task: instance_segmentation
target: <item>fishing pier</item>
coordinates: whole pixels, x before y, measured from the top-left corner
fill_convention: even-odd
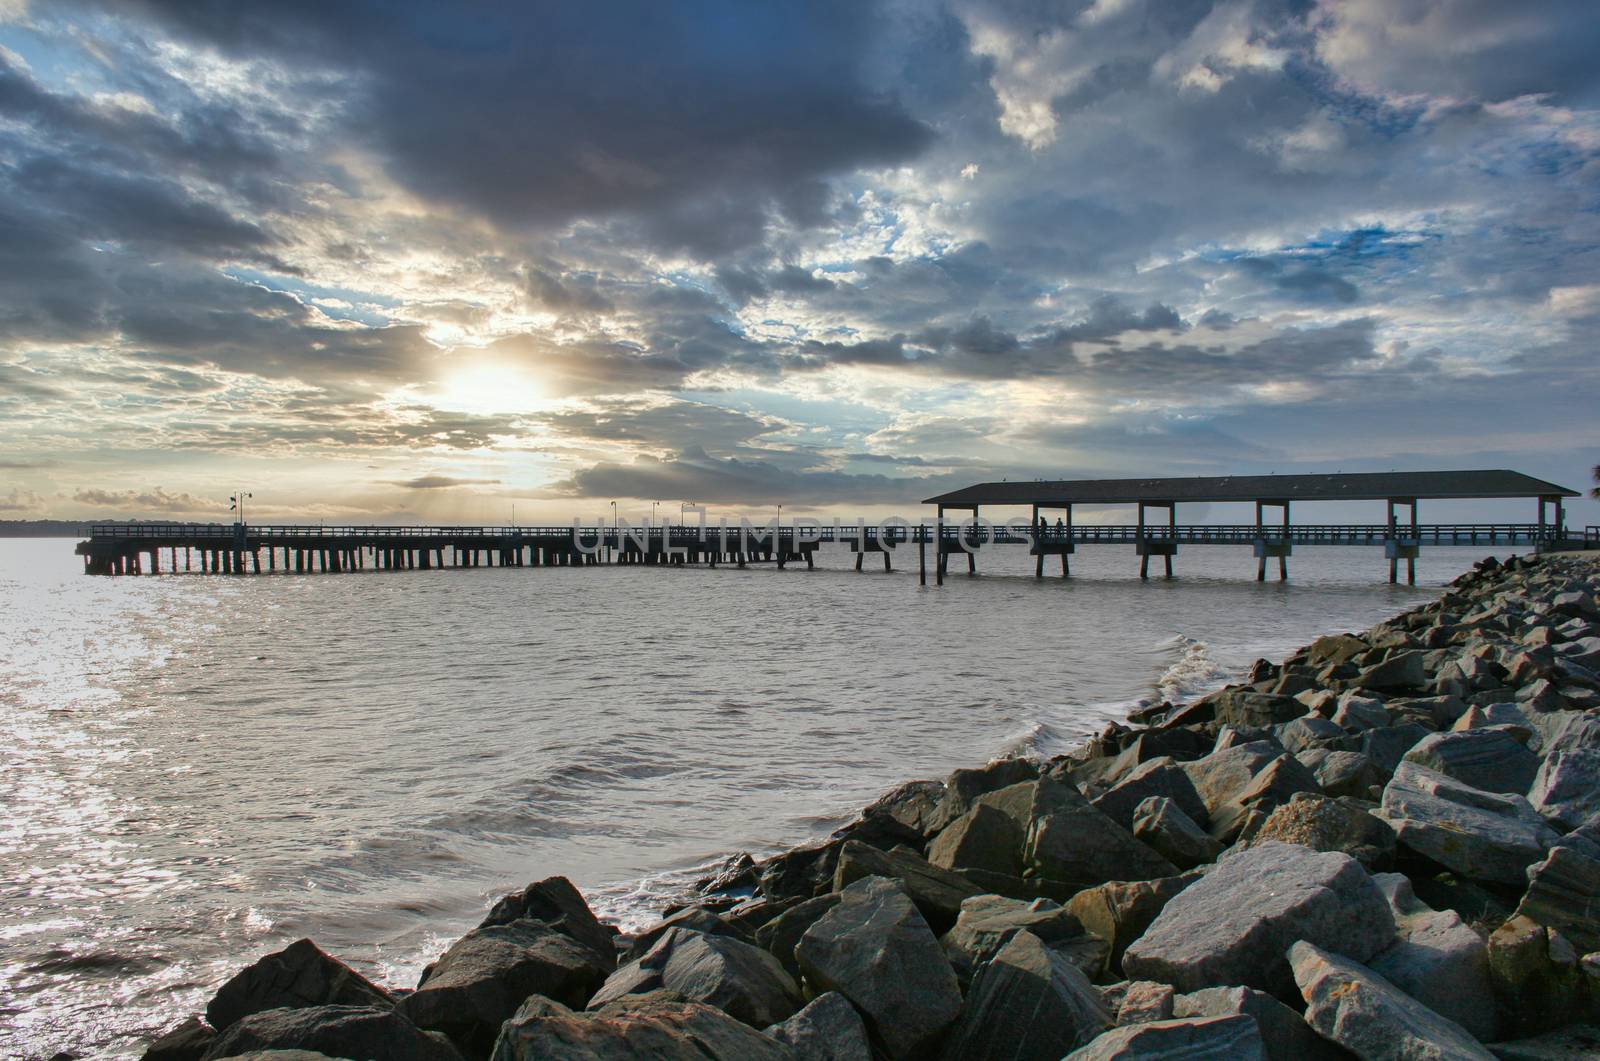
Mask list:
[[[1405,561],[1407,582],[1415,583],[1415,562],[1423,547],[1583,547],[1564,528],[1563,500],[1578,493],[1510,470],[984,483],[928,499],[936,515],[915,524],[906,521],[720,525],[475,527],[274,525],[167,523],[96,524],[76,549],[90,574],[127,575],[191,572],[234,575],[331,573],[486,567],[580,567],[604,565],[815,565],[816,551],[825,544],[847,545],[861,571],[869,554],[879,554],[887,571],[898,548],[915,546],[922,585],[928,582],[930,550],[935,583],[942,585],[952,557],[965,557],[968,573],[977,573],[977,555],[986,547],[1025,546],[1036,559],[1035,576],[1044,576],[1047,557],[1059,557],[1061,576],[1070,576],[1070,557],[1080,545],[1131,546],[1147,579],[1151,557],[1159,557],[1169,578],[1179,546],[1252,546],[1257,562],[1256,579],[1265,580],[1271,559],[1283,580],[1295,546],[1369,546],[1383,548],[1391,583],[1399,580],[1399,561]],[[1539,519],[1532,523],[1428,524],[1419,522],[1419,502],[1440,499],[1536,499]],[[1291,505],[1319,501],[1382,502],[1385,521],[1357,524],[1295,524]],[[1253,524],[1178,523],[1179,504],[1253,504]],[[1075,523],[1074,506],[1104,508],[1118,505],[1136,506],[1134,524]],[[1029,515],[994,523],[979,516],[982,508],[1028,509]]]

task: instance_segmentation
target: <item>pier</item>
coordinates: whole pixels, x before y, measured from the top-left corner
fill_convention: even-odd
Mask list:
[[[1147,579],[1151,557],[1158,557],[1168,578],[1180,546],[1249,545],[1257,560],[1256,578],[1266,580],[1269,560],[1276,560],[1279,579],[1286,579],[1288,559],[1296,546],[1370,546],[1384,549],[1391,583],[1399,580],[1399,562],[1405,560],[1407,582],[1415,583],[1415,562],[1423,547],[1528,547],[1543,549],[1584,542],[1564,528],[1562,502],[1577,492],[1511,471],[1386,473],[1375,475],[1287,476],[985,483],[927,500],[937,511],[931,520],[877,524],[801,521],[786,525],[584,525],[516,527],[283,525],[168,523],[93,524],[89,538],[76,546],[88,574],[133,575],[176,572],[237,575],[334,573],[488,567],[684,566],[815,565],[816,551],[825,544],[848,545],[862,571],[869,554],[878,554],[888,571],[899,548],[915,547],[921,584],[927,584],[931,545],[935,583],[942,586],[952,556],[965,556],[968,573],[977,573],[977,557],[985,546],[1026,546],[1036,558],[1035,575],[1042,578],[1048,557],[1059,557],[1061,576],[1070,576],[1070,558],[1079,546],[1131,546]],[[1539,518],[1531,523],[1427,524],[1419,522],[1419,501],[1439,499],[1536,498]],[[1385,505],[1385,521],[1359,524],[1294,524],[1292,502],[1377,500]],[[1179,524],[1178,505],[1199,503],[1243,503],[1255,506],[1253,524]],[[1074,523],[1074,506],[1103,506],[1136,505],[1135,524]],[[1029,515],[994,524],[979,517],[982,507],[1027,507]]]

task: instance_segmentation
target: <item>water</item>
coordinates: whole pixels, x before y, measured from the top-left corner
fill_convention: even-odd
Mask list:
[[[1087,548],[1073,559],[1074,579],[1036,581],[1022,549],[985,549],[983,576],[919,590],[915,570],[855,574],[848,550],[824,551],[819,569],[490,569],[327,576],[86,578],[67,540],[1,540],[0,565],[0,1056],[121,1056],[204,1003],[219,982],[254,957],[307,934],[377,979],[404,986],[498,894],[552,873],[570,875],[607,917],[638,924],[709,861],[739,849],[761,854],[829,830],[891,785],[1015,751],[1056,754],[1151,695],[1190,696],[1328,631],[1360,628],[1430,597],[1480,553],[1432,549],[1420,563],[1427,587],[1388,587],[1378,549],[1305,549],[1291,561],[1296,582],[1256,584],[1248,549],[1190,548],[1176,559],[1179,580],[1140,582],[1130,548]]]

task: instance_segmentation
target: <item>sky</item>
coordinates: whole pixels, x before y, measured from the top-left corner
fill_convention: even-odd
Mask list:
[[[1589,0],[1089,0],[485,3],[0,0],[0,519],[130,517],[228,520],[228,495],[248,490],[253,521],[554,523],[702,503],[714,513],[919,514],[921,498],[982,480],[1507,467],[1584,489],[1600,456],[1596,344],[1600,287],[1600,6]],[[1571,503],[1572,523],[1600,523],[1600,503]]]

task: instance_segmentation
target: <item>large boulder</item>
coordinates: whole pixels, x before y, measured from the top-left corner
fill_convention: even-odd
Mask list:
[[[392,995],[343,963],[325,953],[309,939],[300,939],[280,951],[266,955],[225,982],[206,1006],[206,1019],[212,1028],[221,1031],[249,1014],[275,1009],[332,1005],[389,1008],[395,1004]]]
[[[1213,705],[1215,722],[1239,727],[1266,728],[1298,718],[1307,712],[1306,705],[1293,697],[1257,691],[1245,686],[1233,686],[1204,698]]]
[[[1161,757],[1143,763],[1107,791],[1092,801],[1094,807],[1124,827],[1131,829],[1136,808],[1148,797],[1162,797],[1172,800],[1189,816],[1197,821],[1206,819],[1206,809],[1187,774],[1169,757]]]
[[[1352,681],[1353,687],[1382,692],[1402,692],[1427,690],[1429,679],[1425,663],[1426,652],[1413,650],[1395,653],[1363,669]]]
[[[982,895],[964,900],[957,922],[943,938],[942,943],[959,979],[965,982],[976,969],[995,955],[1020,931],[1029,931],[1048,945],[1083,936],[1084,928],[1076,916],[1056,902],[1042,898],[1026,901],[995,895]]]
[[[588,1001],[589,1008],[598,1009],[624,996],[667,990],[686,1000],[711,1005],[758,1029],[787,1019],[802,1003],[797,985],[774,956],[754,946],[728,936],[708,935],[677,927],[660,938],[647,954],[615,971]]]
[[[1222,843],[1207,833],[1169,797],[1153,796],[1141,802],[1135,810],[1132,825],[1133,835],[1181,870],[1214,861],[1224,850]]]
[[[947,789],[942,781],[918,780],[901,784],[881,797],[863,811],[863,817],[886,816],[926,837],[934,834],[940,816],[940,807]]]
[[[1572,750],[1550,752],[1539,765],[1527,791],[1529,800],[1535,810],[1562,830],[1575,829],[1592,816],[1600,813],[1600,749],[1581,748]]]
[[[1482,790],[1503,793],[1526,794],[1539,766],[1539,758],[1508,730],[1496,728],[1481,728],[1458,732],[1435,733],[1423,738],[1404,755],[1403,759]]]
[[[1357,860],[1336,852],[1318,853],[1297,845],[1269,842],[1225,856],[1215,867],[1168,902],[1146,932],[1127,949],[1122,966],[1130,977],[1163,981],[1187,992],[1218,985],[1241,985],[1259,988],[1289,1000],[1297,996],[1285,955],[1290,944],[1305,939],[1365,961],[1388,946],[1395,938],[1394,920],[1384,896]]]
[[[918,1057],[929,1052],[961,1011],[962,1001],[959,984],[939,942],[913,903],[896,882],[879,876],[856,881],[841,893],[840,902],[807,929],[795,952],[807,984],[816,992],[839,991],[861,1012],[876,1042],[890,1058]]]
[[[1108,949],[1104,971],[1114,974],[1121,972],[1123,956],[1129,945],[1143,934],[1171,899],[1200,878],[1198,871],[1186,874],[1147,881],[1116,881],[1081,891],[1068,902],[1067,908],[1088,932],[1106,941]]]
[[[1529,868],[1529,885],[1515,913],[1541,924],[1558,930],[1570,940],[1579,953],[1600,952],[1600,860],[1586,853],[1581,848],[1564,845],[1552,848],[1547,857]]]
[[[216,1038],[216,1032],[197,1017],[191,1016],[161,1035],[149,1045],[141,1057],[141,1061],[199,1061]]]
[[[1022,758],[1005,758],[993,761],[980,768],[966,768],[954,770],[944,783],[944,795],[937,811],[930,823],[936,832],[967,812],[982,795],[1036,779],[1039,775],[1038,763]]]
[[[1206,809],[1207,816],[1214,815],[1235,799],[1265,767],[1283,753],[1275,742],[1254,741],[1223,749],[1182,765]]]
[[[795,1053],[788,1047],[708,1005],[685,1001],[665,991],[620,999],[595,1012],[577,1013],[537,995],[529,999],[503,1028],[492,1055],[492,1061],[794,1061]]]
[[[242,1017],[220,1033],[204,1057],[204,1061],[233,1057],[253,1051],[282,1050],[305,1050],[323,1053],[330,1057],[380,1061],[462,1061],[462,1056],[444,1035],[422,1030],[392,1008],[327,1005],[265,1010]]]
[[[1301,792],[1274,810],[1250,839],[1253,844],[1273,840],[1302,845],[1318,851],[1340,851],[1357,859],[1370,869],[1387,862],[1393,854],[1396,841],[1394,831],[1387,823],[1358,806],[1312,793]]]
[[[1460,1025],[1434,1012],[1361,964],[1301,940],[1290,947],[1289,960],[1296,982],[1307,1004],[1306,1021],[1321,1034],[1370,1061],[1493,1061],[1494,1055]]]
[[[663,935],[675,928],[682,928],[708,935],[725,935],[747,943],[755,942],[754,935],[742,925],[700,906],[688,906],[671,914],[655,924],[632,936],[622,960],[626,962],[635,961],[649,951]]]
[[[1032,879],[1046,881],[1065,894],[1115,879],[1146,879],[1176,874],[1176,868],[1066,785],[1047,779],[1008,787],[979,798],[1007,814],[1023,828],[1025,874]]]
[[[963,873],[974,870],[984,873],[1020,878],[1023,871],[1024,830],[1008,815],[991,805],[980,803],[945,828],[931,843],[928,850],[928,861],[934,866]]]
[[[801,973],[795,954],[795,948],[806,931],[820,918],[839,903],[838,893],[829,893],[799,903],[759,928],[756,934],[758,944],[776,958],[793,979],[799,980]]]
[[[946,930],[956,921],[963,900],[983,891],[959,873],[931,864],[910,848],[901,846],[885,853],[856,841],[847,841],[841,851],[833,883],[833,891],[840,892],[857,880],[874,876],[896,879],[937,933]]]
[[[1180,1018],[1136,1024],[1112,1029],[1069,1055],[1064,1061],[1156,1061],[1160,1059],[1195,1061],[1266,1061],[1268,1057],[1260,1030],[1252,1017],[1241,1015]]]
[[[1392,773],[1400,764],[1407,752],[1431,734],[1430,730],[1415,723],[1404,723],[1395,725],[1366,730],[1361,736],[1360,751],[1381,768]]]
[[[1253,1018],[1258,1026],[1269,1061],[1333,1061],[1346,1055],[1315,1033],[1305,1022],[1300,1014],[1269,994],[1247,987],[1215,987],[1176,996],[1173,1000],[1173,1017],[1178,1018],[1241,1015]]]
[[[582,943],[601,956],[614,956],[617,930],[598,921],[577,889],[566,877],[555,876],[530,884],[523,891],[505,896],[494,905],[480,927],[486,927],[530,919],[541,921]]]
[[[431,968],[416,991],[400,1001],[400,1010],[419,1027],[444,1033],[467,1055],[484,1055],[491,1049],[501,1024],[513,1015],[527,996],[538,994],[580,1009],[605,980],[611,967],[610,960],[544,921],[522,920],[475,929],[456,941]]]
[[[1378,814],[1394,828],[1400,844],[1468,878],[1521,886],[1527,866],[1540,859],[1559,839],[1523,796],[1484,792],[1410,762],[1403,762],[1385,789]]]
[[[845,997],[833,991],[819,996],[783,1023],[769,1027],[766,1031],[767,1036],[790,1047],[796,1061],[871,1061],[871,1050],[866,1028],[860,1016]]]
[[[1296,754],[1297,761],[1311,770],[1319,787],[1325,794],[1336,797],[1347,796],[1363,799],[1371,798],[1374,789],[1380,790],[1387,782],[1392,772],[1381,767],[1362,753],[1351,751],[1331,751],[1324,749],[1309,749]]]
[[[1056,1061],[1110,1027],[1113,1022],[1099,995],[1081,971],[1031,933],[1022,930],[977,973],[960,1020],[947,1038],[942,1056],[950,1061]]]
[[[1443,1016],[1458,1023],[1478,1039],[1492,1042],[1499,1034],[1486,942],[1453,911],[1435,911],[1416,899],[1410,881],[1401,874],[1381,874],[1373,877],[1391,904],[1399,939],[1369,962],[1370,968],[1406,993]]]
[[[1232,841],[1242,836],[1251,817],[1267,815],[1299,793],[1321,793],[1314,775],[1289,754],[1283,754],[1271,761],[1224,805],[1212,814],[1210,832],[1221,840]]]

